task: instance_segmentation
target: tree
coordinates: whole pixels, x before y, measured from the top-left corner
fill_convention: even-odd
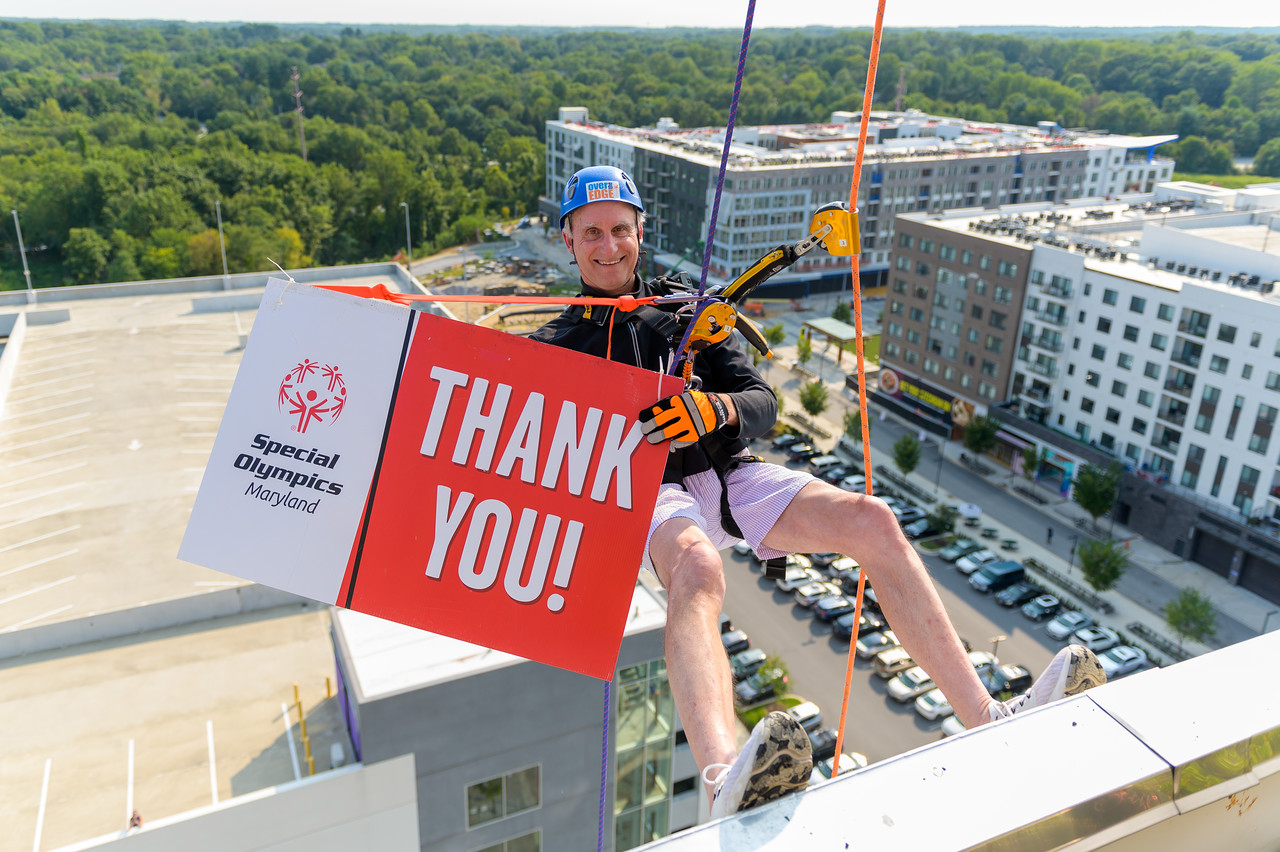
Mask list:
[[[1126,555],[1118,542],[1112,539],[1102,539],[1082,538],[1078,550],[1082,572],[1089,585],[1098,592],[1106,591],[1114,587],[1128,566]]]
[[[1253,172],[1258,175],[1265,175],[1280,178],[1280,137],[1276,137],[1263,144],[1258,150],[1253,163]]]
[[[843,419],[844,434],[857,442],[861,442],[862,438],[862,431],[861,427],[862,421],[860,409],[853,409],[845,412]]]
[[[1077,503],[1089,513],[1095,526],[1099,517],[1111,509],[1118,493],[1118,486],[1122,469],[1118,463],[1113,462],[1106,468],[1085,464],[1077,473],[1073,482],[1074,497]]]
[[[777,406],[778,416],[781,417],[784,412],[785,406],[785,398],[776,386],[771,386],[771,390],[773,393],[777,402]]]
[[[1179,637],[1179,650],[1181,650],[1183,640],[1190,639],[1202,643],[1216,634],[1216,610],[1210,598],[1194,587],[1182,588],[1178,596],[1167,603],[1163,611],[1166,623]]]
[[[1000,427],[999,421],[984,415],[974,415],[964,429],[963,436],[964,446],[976,455],[980,456],[993,448],[997,440],[996,435]]]
[[[812,343],[807,335],[801,334],[798,339],[797,344],[797,361],[802,365],[806,364],[812,357]]]
[[[954,532],[958,511],[955,506],[940,504],[935,511],[929,513],[928,518],[940,536]]]
[[[776,347],[784,341],[786,336],[785,325],[780,321],[766,327],[763,331],[764,336],[770,347]]]
[[[851,323],[853,319],[853,310],[849,303],[841,300],[836,303],[832,313],[833,318],[846,323]]]
[[[1046,450],[1038,449],[1031,444],[1021,449],[1022,467],[1023,476],[1032,484],[1034,494],[1042,466],[1047,461],[1048,455]]]
[[[74,283],[83,285],[102,282],[109,263],[112,247],[110,242],[90,228],[71,228],[64,249],[65,265]]]
[[[824,383],[818,380],[814,380],[801,386],[799,395],[801,404],[805,411],[812,417],[818,417],[828,406],[828,391]]]
[[[895,464],[904,475],[908,475],[915,470],[921,460],[923,448],[919,440],[914,434],[905,433],[893,444],[893,455]]]

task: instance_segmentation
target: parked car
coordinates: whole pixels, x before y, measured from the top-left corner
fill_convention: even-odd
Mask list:
[[[789,565],[785,568],[784,576],[774,581],[777,590],[786,593],[793,593],[800,587],[809,583],[824,579],[824,575],[818,570],[809,566]]]
[[[749,544],[744,541],[738,541],[732,546],[735,553],[741,556],[754,556],[753,552]]]
[[[905,526],[916,522],[925,519],[928,513],[922,507],[907,504],[899,511],[895,513],[901,526]]]
[[[939,549],[937,556],[946,562],[954,562],[960,558],[984,549],[980,543],[970,538],[959,538],[952,543]]]
[[[812,757],[815,762],[819,762],[835,756],[838,737],[838,731],[834,728],[822,728],[808,733],[812,747]]]
[[[868,761],[864,754],[847,752],[839,755],[839,771],[836,777],[842,777],[849,773],[867,766]],[[820,761],[815,761],[809,784],[811,786],[830,780],[834,772],[836,757],[833,756]]]
[[[900,647],[900,643],[895,634],[892,630],[879,630],[860,637],[855,646],[857,656],[861,659],[868,659],[881,651],[893,648]]]
[[[827,565],[826,570],[829,577],[836,582],[840,582],[846,577],[852,576],[856,582],[861,567],[857,561],[850,557],[841,556]]]
[[[847,477],[855,475],[858,473],[857,469],[846,464],[841,464],[823,471],[820,475],[820,478],[829,483],[834,485]]]
[[[859,579],[857,574],[843,577],[840,583],[843,593],[852,599],[856,599]],[[869,581],[864,586],[864,609],[868,608],[879,612],[880,609],[877,596]]]
[[[733,655],[730,659],[731,673],[735,683],[745,680],[755,674],[764,664],[767,658],[766,652],[761,649],[749,649]]]
[[[806,442],[798,442],[787,447],[786,451],[791,462],[806,462],[810,459],[823,454],[821,450]]]
[[[847,491],[858,493],[865,493],[865,476],[858,474],[854,474],[846,477],[837,483],[840,488]]]
[[[750,648],[750,641],[745,631],[739,630],[734,630],[721,634],[722,642],[727,654],[732,656]]]
[[[995,561],[980,567],[969,576],[969,583],[972,588],[983,593],[992,593],[997,592],[1024,580],[1026,575],[1025,569],[1021,564],[1011,561]]]
[[[935,521],[931,516],[927,516],[903,525],[903,533],[910,538],[918,538],[924,536],[933,534],[939,531]]]
[[[842,457],[831,454],[823,454],[812,458],[808,460],[808,466],[809,472],[815,476],[820,476],[823,472],[844,464]]]
[[[987,669],[979,673],[979,678],[992,696],[1003,701],[1020,694],[1030,688],[1034,680],[1032,674],[1026,667],[1020,665],[1005,664],[986,667]]]
[[[1120,641],[1117,631],[1110,628],[1095,626],[1081,628],[1071,635],[1070,642],[1074,644],[1079,644],[1087,648],[1096,654],[1118,645]]]
[[[1092,625],[1094,621],[1092,617],[1080,611],[1069,610],[1061,613],[1047,624],[1045,629],[1047,634],[1053,639],[1061,641],[1065,640],[1078,630]]]
[[[822,622],[832,622],[840,616],[853,613],[855,606],[853,601],[843,595],[833,595],[821,599],[812,605],[812,610],[815,618]]]
[[[793,594],[795,603],[804,608],[811,608],[817,601],[830,596],[840,596],[841,590],[839,586],[828,581],[822,580],[808,583],[798,588]]]
[[[884,630],[888,626],[883,618],[875,612],[865,611],[861,614],[857,633],[860,638],[869,634]],[[853,614],[852,610],[835,618],[832,622],[832,631],[834,636],[847,640],[852,639],[853,619]]]
[[[807,442],[807,440],[803,435],[788,432],[779,435],[773,438],[771,442],[772,448],[778,450],[784,450],[793,444],[800,442]]]
[[[957,735],[965,730],[965,726],[956,715],[951,715],[944,720],[940,729],[944,738]]]
[[[987,548],[982,548],[956,560],[954,565],[963,574],[970,575],[982,566],[999,560],[999,556]]]
[[[915,666],[915,664],[910,655],[903,647],[899,646],[894,648],[887,649],[879,652],[872,657],[874,671],[880,678],[887,679],[895,676],[899,673]]]
[[[996,602],[1002,606],[1011,607],[1020,607],[1034,599],[1043,593],[1043,589],[1023,580],[1015,583],[996,593],[995,598]]]
[[[778,667],[760,670],[749,678],[735,685],[735,699],[744,706],[750,706],[776,697],[776,681],[781,680],[783,686],[787,684],[788,679]]]
[[[814,553],[808,555],[813,567],[826,568],[835,561],[842,558],[842,554],[831,552],[824,552],[822,553]]]
[[[1023,605],[1021,609],[1024,616],[1033,621],[1038,622],[1057,614],[1061,608],[1061,603],[1055,596],[1048,594],[1042,594]]]
[[[805,701],[788,709],[788,713],[807,731],[814,731],[822,727],[822,719],[820,709],[814,702]]]
[[[904,703],[934,688],[933,678],[922,667],[916,666],[900,672],[897,676],[890,680],[887,686],[887,693],[889,697],[900,703]]]
[[[1145,652],[1140,648],[1130,645],[1121,645],[1109,649],[1097,655],[1099,660],[1107,676],[1108,681],[1116,679],[1132,673],[1148,665],[1149,660]]]
[[[943,717],[953,715],[954,711],[949,701],[940,688],[934,688],[916,698],[915,703],[915,711],[926,720],[933,721]]]

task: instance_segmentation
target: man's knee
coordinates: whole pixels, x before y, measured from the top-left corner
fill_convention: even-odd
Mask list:
[[[685,518],[677,518],[660,525],[650,544],[650,554],[658,577],[668,591],[710,593],[723,597],[725,590],[722,560],[718,551],[701,528]]]
[[[845,514],[852,516],[859,534],[869,536],[894,537],[902,537],[902,533],[896,517],[888,505],[880,497],[842,492],[835,498],[842,503],[841,508]]]

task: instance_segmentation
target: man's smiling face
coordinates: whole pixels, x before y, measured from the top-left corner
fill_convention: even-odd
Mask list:
[[[631,292],[643,234],[642,227],[637,225],[637,209],[622,201],[606,200],[588,204],[571,213],[562,234],[565,243],[577,262],[582,279],[590,288],[607,295],[615,296]]]

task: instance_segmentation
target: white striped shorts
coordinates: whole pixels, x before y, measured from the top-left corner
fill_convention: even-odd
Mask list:
[[[817,480],[807,472],[791,470],[773,463],[755,462],[738,465],[726,475],[730,508],[734,519],[743,533],[743,538],[761,559],[781,557],[789,553],[765,547],[762,542],[789,504],[804,486]],[[682,485],[667,483],[661,485],[644,550],[643,566],[652,571],[653,565],[649,555],[649,544],[656,529],[663,523],[674,518],[688,518],[704,531],[717,550],[727,547],[739,541],[721,527],[721,483],[715,471],[709,470],[687,476]]]

